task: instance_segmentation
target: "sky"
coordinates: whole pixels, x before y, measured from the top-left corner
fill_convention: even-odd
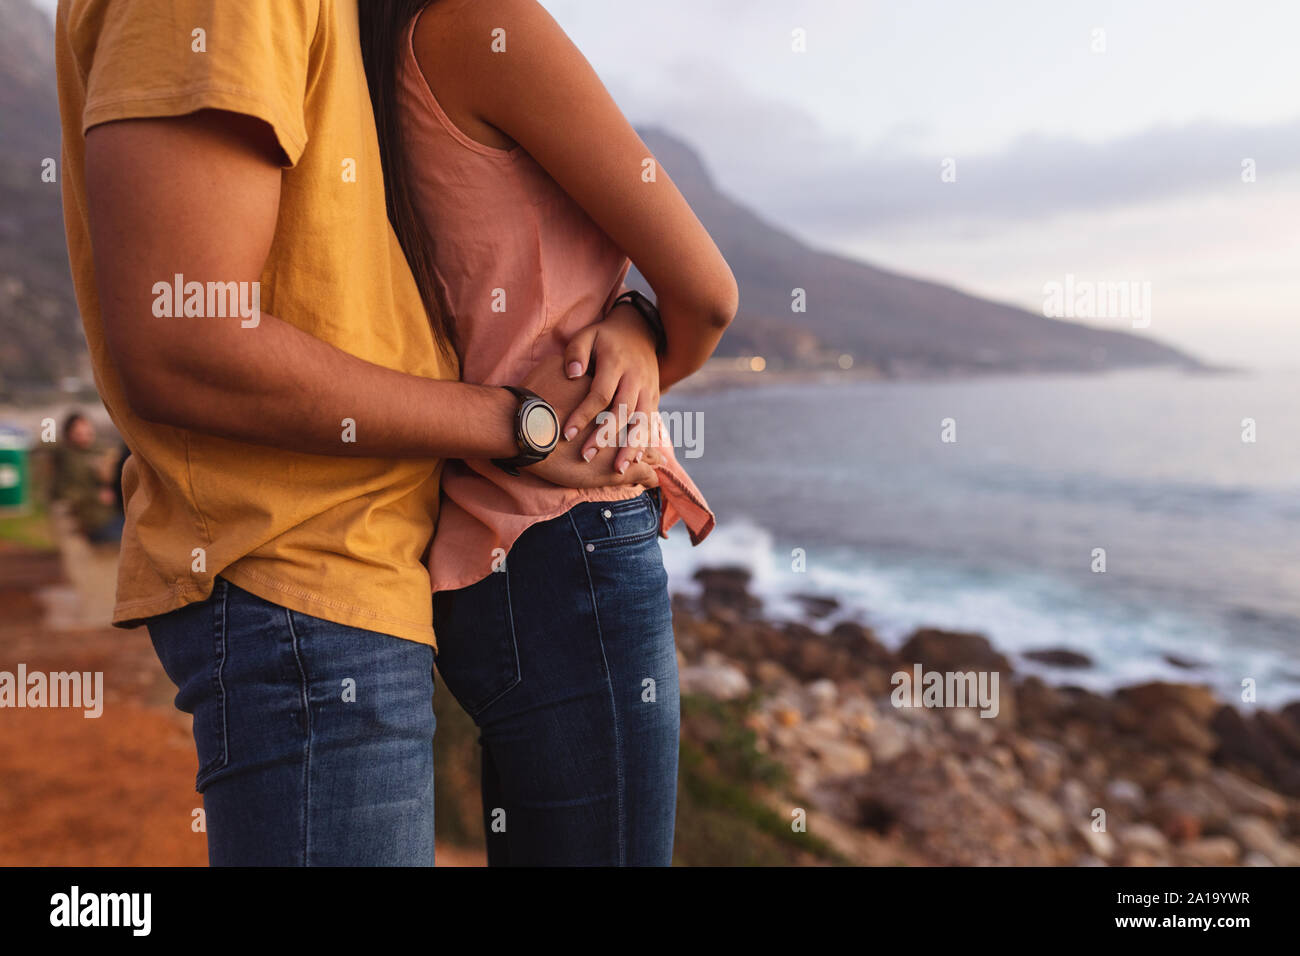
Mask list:
[[[1300,55],[1300,3],[1295,0],[889,0],[540,0],[582,50],[634,125],[663,127],[695,148],[724,191],[809,244],[1042,313],[1049,283],[1142,283],[1150,296],[1150,325],[1140,331],[1216,363],[1300,369]],[[1132,330],[1131,316],[1099,316],[1089,321]],[[792,50],[794,30],[804,30],[805,52]],[[1244,161],[1253,161],[1254,182],[1242,182]]]
[[[812,245],[1043,312],[1045,284],[1056,282],[1142,282],[1151,290],[1151,326],[1140,331],[1216,362],[1257,367],[1300,367],[1300,70],[1294,45],[1300,33],[1300,3],[1172,0],[1021,2],[793,0],[657,0],[653,3],[544,0],[635,124],[661,126],[695,147],[724,191]],[[1132,329],[1130,316],[1092,318],[1092,322]],[[805,30],[807,52],[792,51],[793,30]],[[1255,182],[1242,182],[1245,160],[1253,160]],[[942,181],[944,160],[952,160],[956,179]]]

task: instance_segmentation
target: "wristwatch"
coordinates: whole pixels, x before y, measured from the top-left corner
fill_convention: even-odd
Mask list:
[[[508,385],[504,387],[518,398],[519,406],[515,421],[515,436],[519,454],[512,458],[492,459],[492,463],[512,476],[519,476],[519,468],[537,463],[545,459],[556,447],[559,435],[559,423],[555,410],[540,396],[525,388]]]
[[[621,294],[614,302],[610,309],[624,301],[629,302],[642,316],[653,332],[656,342],[656,353],[662,355],[667,347],[666,331],[661,316],[657,307],[648,297],[636,290],[630,290]]]

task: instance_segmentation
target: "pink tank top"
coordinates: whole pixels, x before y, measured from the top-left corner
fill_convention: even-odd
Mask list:
[[[538,360],[562,352],[570,337],[605,313],[623,289],[630,261],[572,198],[519,145],[507,151],[471,140],[442,110],[417,64],[412,45],[414,19],[405,34],[399,70],[399,107],[407,152],[412,159],[413,197],[417,210],[430,224],[436,247],[436,268],[455,322],[463,381],[482,384],[518,384]],[[582,501],[623,500],[643,493],[642,484],[603,489],[565,489],[528,474],[511,477],[487,462],[451,460],[442,471],[442,505],[429,559],[433,591],[462,588],[483,579],[530,525],[562,514]],[[659,448],[666,460],[658,469],[663,506],[661,536],[682,519],[696,545],[713,529],[714,515],[667,443]],[[492,311],[504,295],[504,311]]]

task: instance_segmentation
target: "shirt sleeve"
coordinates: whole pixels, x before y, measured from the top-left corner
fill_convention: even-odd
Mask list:
[[[117,120],[181,116],[203,109],[220,109],[255,117],[270,125],[290,167],[296,165],[307,143],[305,108],[313,40],[319,16],[319,3],[306,0],[108,0],[86,13],[85,29],[96,32],[86,84],[86,100],[82,118],[83,132],[98,124]]]

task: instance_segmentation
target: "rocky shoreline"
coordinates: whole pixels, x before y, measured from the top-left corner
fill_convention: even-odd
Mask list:
[[[849,860],[879,859],[862,847],[895,847],[899,860],[935,865],[1300,865],[1300,701],[1276,711],[1221,703],[1206,686],[1155,681],[1103,694],[1015,673],[1012,663],[981,635],[925,629],[916,631],[896,650],[887,649],[865,625],[841,621],[824,635],[800,622],[767,620],[742,568],[717,568],[698,571],[699,596],[673,596],[682,692],[746,704],[745,721],[759,750],[787,769],[788,793],[773,793],[768,801],[788,819],[793,808],[807,808],[810,827]],[[996,715],[986,717],[976,706],[900,706],[899,675],[983,673],[997,691]],[[832,598],[808,597],[805,601],[812,616],[825,616],[836,608]],[[1060,666],[1087,667],[1086,657],[1054,660]]]

